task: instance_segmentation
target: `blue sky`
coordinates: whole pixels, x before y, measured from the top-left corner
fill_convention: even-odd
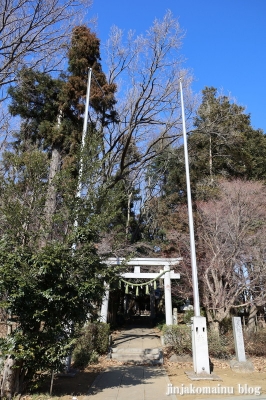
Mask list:
[[[155,18],[162,19],[167,9],[171,10],[186,33],[183,43],[182,53],[186,60],[186,67],[192,69],[195,80],[193,84],[193,92],[199,92],[206,86],[213,86],[220,90],[222,89],[224,94],[233,96],[239,104],[246,107],[246,112],[251,114],[251,123],[254,128],[262,128],[266,133],[266,0],[133,0],[95,0],[88,16],[96,15],[98,19],[97,34],[103,43],[108,37],[110,28],[113,24],[126,31],[132,29],[139,33],[145,32],[151,25]]]

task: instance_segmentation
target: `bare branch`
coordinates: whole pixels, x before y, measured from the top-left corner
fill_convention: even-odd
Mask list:
[[[178,22],[173,17],[169,10],[161,21],[155,20],[151,28],[144,35],[136,36],[130,31],[125,41],[121,30],[115,27],[112,28],[110,37],[105,48],[109,70],[107,75],[109,83],[116,83],[118,89],[116,110],[118,114],[118,123],[102,129],[100,117],[98,123],[98,131],[102,131],[104,147],[102,156],[106,156],[106,174],[115,176],[115,181],[122,179],[132,170],[143,169],[158,152],[163,149],[158,146],[160,142],[167,146],[179,139],[181,132],[181,115],[179,93],[179,80],[181,76],[184,83],[186,98],[187,116],[190,117],[194,109],[194,101],[190,91],[190,84],[192,79],[188,71],[182,69],[182,58],[179,53],[183,34]]]
[[[77,23],[77,18],[84,14],[84,8],[91,6],[91,0],[39,0],[35,1],[25,0],[4,0],[0,6],[0,86],[6,85],[14,81],[16,72],[23,66],[41,68],[46,71],[51,70],[57,67],[65,54],[66,45],[69,39],[71,30]]]

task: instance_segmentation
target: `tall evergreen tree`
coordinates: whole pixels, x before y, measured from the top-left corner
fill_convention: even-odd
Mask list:
[[[48,180],[48,187],[46,201],[43,213],[43,224],[42,228],[44,235],[42,245],[49,239],[54,231],[53,220],[62,196],[58,195],[58,179],[62,166],[68,168],[72,171],[73,178],[77,177],[79,152],[82,130],[88,75],[88,68],[92,68],[95,78],[92,82],[90,101],[92,106],[101,117],[105,125],[115,118],[114,103],[115,84],[108,85],[104,74],[101,69],[100,60],[99,39],[85,25],[74,28],[69,53],[69,72],[57,79],[52,78],[51,76],[30,70],[23,70],[20,76],[20,84],[9,89],[12,100],[10,108],[12,115],[19,115],[22,119],[21,130],[17,136],[17,145],[26,147],[28,143],[37,145],[41,149],[47,151],[50,157],[50,164]],[[72,193],[74,193],[75,180],[70,180],[69,184],[72,188]],[[94,131],[96,127],[90,126],[90,134]],[[99,86],[104,86],[100,91]]]
[[[256,130],[252,128],[249,115],[245,114],[244,108],[234,103],[226,96],[219,96],[216,89],[212,87],[203,89],[202,102],[198,109],[194,123],[194,129],[188,133],[188,147],[190,170],[190,177],[193,200],[208,200],[216,198],[220,193],[219,180],[224,179],[232,180],[236,179],[265,181],[266,175],[266,165],[264,161],[266,157],[266,137],[262,130]],[[186,233],[188,228],[184,218],[184,209],[182,205],[186,205],[186,177],[185,170],[184,149],[182,144],[179,148],[170,146],[158,154],[151,164],[147,173],[147,182],[150,200],[145,203],[143,227],[146,237],[160,237],[159,231],[163,239],[161,247],[167,249],[171,248],[176,255],[179,250],[176,246],[177,239],[182,233]]]
[[[2,240],[0,244],[1,272],[1,309],[6,311],[13,330],[1,343],[2,354],[6,357],[1,392],[3,397],[12,397],[15,392],[21,393],[25,379],[31,380],[36,370],[58,369],[75,335],[75,327],[83,323],[91,310],[92,302],[100,301],[103,293],[103,280],[110,281],[109,272],[99,258],[96,247],[100,227],[104,225],[106,215],[112,213],[112,202],[107,199],[110,203],[105,215],[97,213],[97,194],[90,192],[88,198],[76,199],[76,193],[84,110],[88,71],[88,66],[96,70],[95,74],[104,79],[99,62],[99,40],[85,27],[77,27],[73,33],[72,42],[75,52],[71,46],[70,53],[69,72],[57,79],[39,72],[25,69],[20,72],[18,85],[10,89],[11,100],[10,111],[12,115],[21,117],[21,128],[11,145],[11,151],[5,152],[2,161],[0,211]],[[94,164],[98,167],[97,148],[97,137],[94,126],[90,125],[89,129],[92,135],[86,146],[89,151],[83,159],[88,167],[84,174],[93,172],[87,180],[92,181],[96,174]],[[111,112],[105,117],[105,121],[110,120],[114,102],[113,95],[115,86],[111,86],[108,103],[101,94],[93,99],[93,106],[98,114]],[[85,52],[83,66],[80,70],[73,66],[75,58],[80,56],[75,51],[80,47]],[[73,223],[78,217],[78,229],[73,229]],[[84,40],[88,46],[83,46],[78,40]],[[72,250],[72,244],[76,242],[76,252]],[[96,90],[97,85],[95,81],[91,87]],[[98,184],[98,191],[101,196],[101,189]],[[77,35],[82,30],[83,35]],[[86,53],[89,47],[90,53]]]
[[[253,154],[253,149],[255,142],[259,148],[255,155],[265,155],[265,149],[266,139],[261,130],[254,130],[251,126],[250,119],[250,115],[244,113],[245,109],[233,102],[226,96],[218,96],[216,88],[205,88],[202,93],[202,103],[199,107],[195,121],[195,129],[190,138],[190,145],[192,161],[192,168],[196,170],[199,163],[201,175],[208,176],[211,180],[216,175],[232,178],[238,178],[251,179],[256,178],[261,179],[265,179],[265,173],[259,166],[260,161],[256,159]]]
[[[199,108],[195,120],[195,129],[190,132],[188,138],[188,146],[190,169],[191,187],[194,198],[206,198],[216,194],[216,180],[222,177],[229,179],[257,179],[264,180],[266,176],[266,165],[262,162],[266,155],[266,137],[262,130],[253,130],[250,121],[250,116],[244,113],[244,108],[234,103],[226,96],[218,96],[216,89],[211,87],[203,89],[202,103]],[[160,184],[165,195],[175,194],[179,201],[185,200],[186,187],[183,145],[178,148],[166,150],[163,154],[158,156],[153,165],[152,173],[154,177],[162,176]]]
[[[70,75],[65,85],[62,98],[64,102],[64,107],[69,107],[69,103],[75,109],[78,117],[82,115],[84,111],[84,96],[86,92],[88,73],[88,68],[92,68],[93,75],[90,98],[90,103],[94,110],[100,115],[104,125],[111,121],[114,122],[116,114],[114,108],[116,102],[114,96],[116,89],[115,83],[108,84],[106,77],[102,70],[100,54],[100,41],[95,34],[89,30],[86,26],[78,26],[73,31],[70,49],[68,54],[69,60],[69,69]]]

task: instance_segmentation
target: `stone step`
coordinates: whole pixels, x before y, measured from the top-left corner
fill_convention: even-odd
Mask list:
[[[113,359],[124,359],[128,358],[145,359],[156,359],[160,358],[160,353],[156,354],[145,354],[127,353],[113,353],[112,356]]]
[[[146,364],[146,363],[155,365],[164,363],[163,362],[163,355],[162,350],[157,348],[153,349],[128,348],[113,348],[112,351],[111,355],[112,359],[115,359],[122,362],[140,364]]]
[[[144,349],[138,348],[133,348],[129,347],[129,348],[124,347],[120,347],[116,348],[112,348],[112,353],[124,353],[141,354],[157,354],[162,350],[159,348]]]

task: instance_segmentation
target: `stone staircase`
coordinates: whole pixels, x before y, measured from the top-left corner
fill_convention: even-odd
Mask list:
[[[163,364],[163,355],[160,337],[157,330],[153,328],[136,325],[134,326],[130,326],[120,332],[112,344],[110,355],[112,359],[119,361],[123,363],[128,363],[138,365],[144,364],[147,365],[159,365]]]
[[[111,358],[124,363],[136,364],[137,365],[146,364],[155,365],[159,365],[163,364],[163,351],[159,348],[150,348],[143,349],[139,348],[135,348],[129,347],[131,348],[112,348],[111,353]]]

